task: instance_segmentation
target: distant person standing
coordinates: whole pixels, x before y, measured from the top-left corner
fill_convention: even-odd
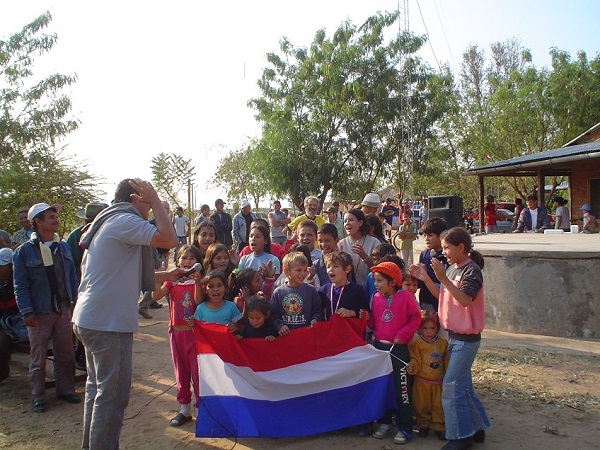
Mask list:
[[[367,193],[363,199],[361,203],[361,210],[365,216],[369,214],[377,214],[379,209],[381,208],[381,201],[379,195],[376,193]]]
[[[596,217],[592,215],[592,210],[590,204],[584,204],[581,208],[584,212],[582,222],[582,229],[580,232],[585,234],[596,233],[598,232],[598,226]]]
[[[198,215],[195,220],[194,225],[198,225],[201,222],[205,220],[210,220],[211,213],[210,208],[208,204],[203,204],[200,209],[200,213]]]
[[[561,229],[565,231],[570,231],[570,214],[568,209],[565,205],[568,201],[559,196],[555,196],[554,200],[556,209],[555,214],[555,229]]]
[[[393,225],[393,217],[399,215],[399,209],[393,205],[393,199],[388,196],[385,200],[385,204],[382,208],[381,211],[384,215],[386,221],[390,227]]]
[[[419,221],[420,227],[423,226],[428,219],[429,209],[428,199],[427,198],[423,200],[423,204],[419,210]]]
[[[520,198],[516,198],[515,200],[514,219],[511,228],[513,231],[517,228],[520,215],[523,210],[523,200]]]
[[[342,222],[343,224],[344,213],[340,210],[340,206],[339,201],[335,200],[334,202],[333,200],[332,206],[336,208],[338,217]]]
[[[281,245],[285,245],[287,238],[285,232],[285,227],[292,221],[286,214],[281,211],[281,204],[279,200],[275,200],[273,203],[273,211],[269,212],[268,217],[270,225],[270,229],[271,241],[277,243]]]
[[[178,206],[176,209],[176,213],[173,219],[173,223],[177,237],[178,241],[177,247],[175,249],[173,262],[176,262],[176,256],[178,251],[180,247],[187,244],[188,229],[190,222],[189,218],[185,215],[182,207]]]
[[[214,223],[217,231],[217,241],[229,248],[233,245],[232,232],[232,219],[230,215],[224,211],[225,202],[220,198],[215,201],[216,211],[210,216],[210,220]]]
[[[20,209],[17,214],[18,220],[22,228],[16,232],[14,234],[12,238],[12,248],[14,249],[25,242],[29,240],[33,232],[32,224],[27,217],[28,213],[28,209]]]
[[[79,241],[85,227],[92,222],[98,213],[108,206],[107,204],[92,202],[87,204],[83,210],[79,210],[74,214],[79,218],[84,220],[84,224],[74,229],[67,237],[66,242],[70,249],[79,279],[81,278],[81,264],[83,256],[83,250],[79,245]]]
[[[236,251],[239,252],[247,245],[249,237],[250,226],[256,215],[251,210],[251,204],[247,199],[241,202],[241,210],[233,217],[233,227],[232,236],[236,246]]]
[[[48,346],[51,337],[54,357],[54,370],[57,397],[69,403],[80,403],[81,399],[75,392],[74,378],[75,372],[75,355],[73,346],[71,320],[71,308],[76,299],[79,280],[68,245],[60,239],[57,233],[59,225],[58,213],[60,205],[49,205],[45,203],[39,203],[32,206],[28,212],[28,218],[32,224],[34,232],[29,240],[17,248],[13,256],[14,270],[14,285],[17,304],[28,331],[30,346],[30,363],[29,370],[32,398],[32,412],[41,413],[46,411],[45,395],[46,362]]]
[[[486,234],[496,233],[497,229],[497,211],[495,201],[495,197],[492,195],[488,195],[486,198],[486,204],[484,205],[485,221],[485,230]]]
[[[338,210],[333,205],[326,210],[327,219],[327,223],[334,224],[338,232],[338,238],[342,239],[346,237],[346,231],[344,227],[343,222],[339,217]]]

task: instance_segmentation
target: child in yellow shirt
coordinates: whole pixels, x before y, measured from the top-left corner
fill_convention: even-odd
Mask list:
[[[441,399],[442,387],[442,382],[448,362],[449,357],[447,340],[437,335],[440,328],[437,312],[422,310],[421,315],[421,324],[417,333],[409,344],[410,362],[407,366],[407,372],[415,377],[412,392],[412,404],[419,428],[419,436],[423,438],[427,437],[430,428],[434,430],[440,440],[445,440],[445,431],[444,416]]]

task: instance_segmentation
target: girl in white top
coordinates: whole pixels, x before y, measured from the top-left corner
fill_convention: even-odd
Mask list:
[[[372,251],[380,244],[379,240],[369,235],[369,227],[364,214],[360,209],[350,209],[344,216],[344,227],[348,236],[338,242],[338,249],[351,255],[353,263],[353,271],[356,283],[365,287],[367,275],[373,263],[371,255]]]

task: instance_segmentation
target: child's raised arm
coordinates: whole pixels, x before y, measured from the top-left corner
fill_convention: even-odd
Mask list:
[[[417,264],[412,264],[409,269],[409,274],[424,282],[426,286],[431,293],[435,298],[439,298],[439,288],[437,284],[433,282],[433,281],[427,272],[425,265],[422,263]],[[437,259],[436,261],[441,264]]]

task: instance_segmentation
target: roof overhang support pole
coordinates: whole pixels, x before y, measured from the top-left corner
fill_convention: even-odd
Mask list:
[[[545,207],[545,179],[544,172],[540,169],[538,169],[537,174],[538,196],[538,206]]]
[[[484,202],[484,189],[485,191],[484,182],[484,176],[480,175],[478,176],[479,196],[479,232],[484,232],[485,228]]]

